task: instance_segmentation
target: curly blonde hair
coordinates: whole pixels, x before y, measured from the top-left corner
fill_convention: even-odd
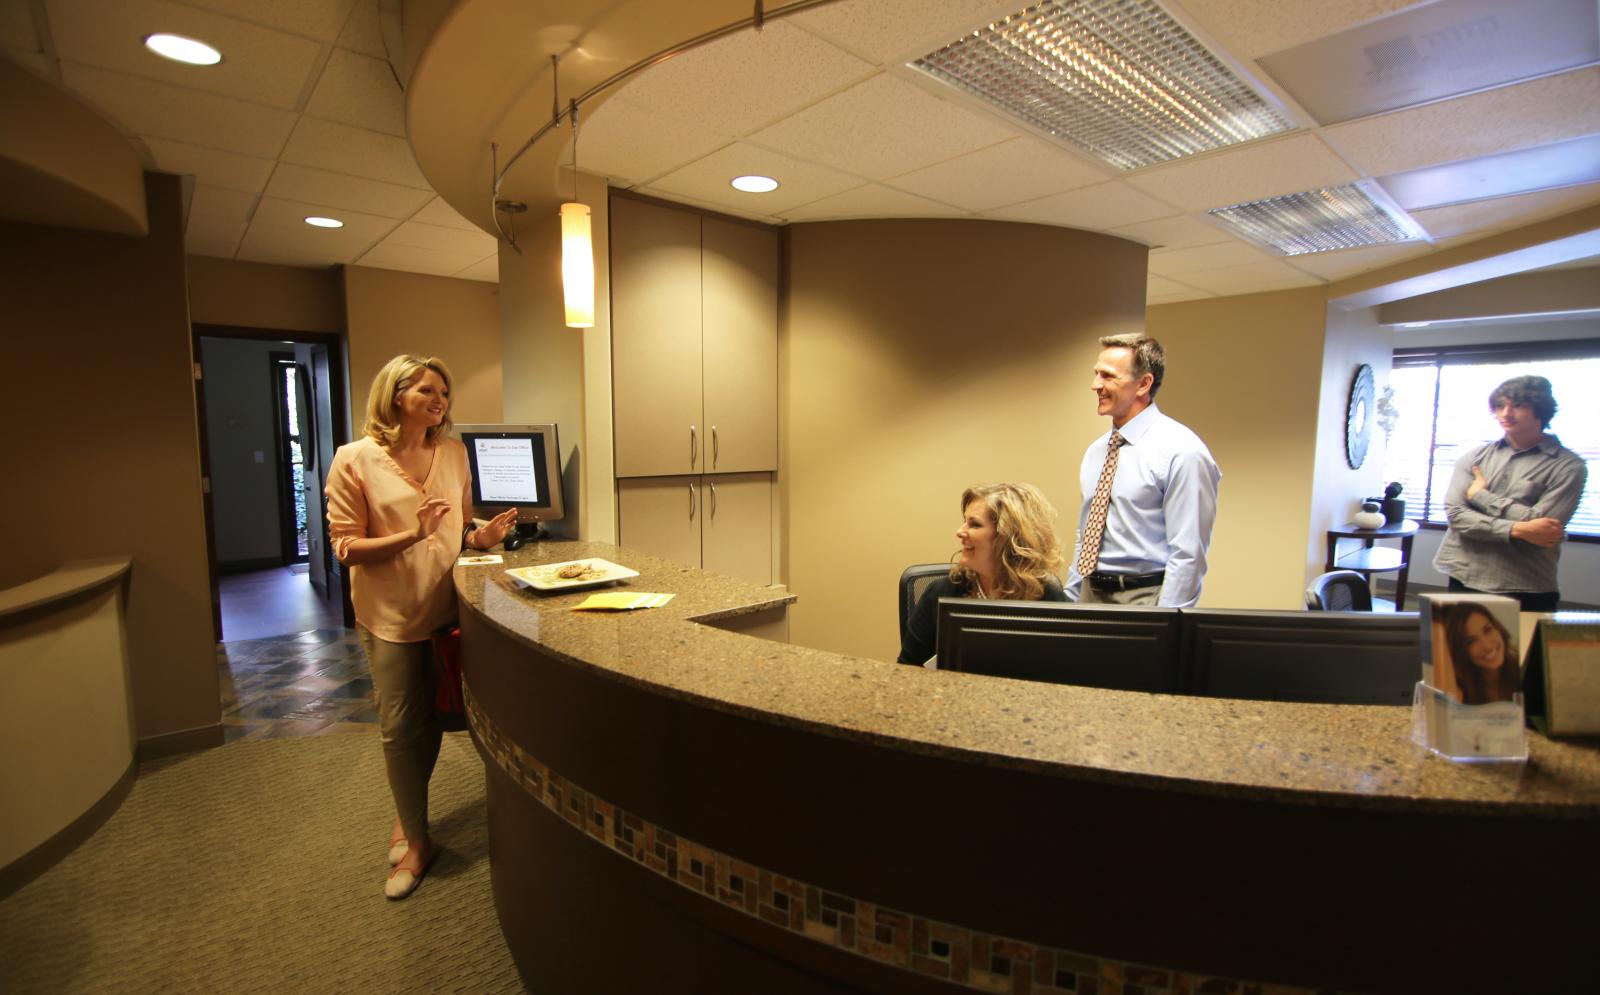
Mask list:
[[[450,417],[452,377],[442,358],[400,354],[388,361],[375,376],[369,394],[366,419],[363,430],[366,435],[385,447],[393,446],[399,440],[400,428],[395,402],[399,394],[413,384],[429,369],[438,374],[445,384],[445,414],[439,425],[427,428],[426,443],[432,445],[449,433],[452,424]]]
[[[968,487],[962,494],[960,505],[963,512],[975,500],[982,500],[990,513],[996,532],[997,597],[1021,600],[1038,600],[1043,596],[1046,580],[1060,582],[1057,573],[1064,561],[1054,526],[1056,511],[1038,488],[1028,483],[995,483]],[[977,584],[976,573],[956,564],[950,574],[951,581],[969,587]]]

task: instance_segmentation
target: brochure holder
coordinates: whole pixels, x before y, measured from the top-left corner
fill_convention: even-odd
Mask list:
[[[1600,613],[1560,612],[1538,619],[1526,665],[1523,685],[1529,724],[1549,736],[1600,736]]]
[[[1419,600],[1422,678],[1414,687],[1412,740],[1451,760],[1516,762],[1528,759],[1519,653],[1519,604],[1512,598],[1476,593],[1424,594]]]
[[[1524,729],[1525,720],[1521,694],[1516,695],[1513,700],[1476,705],[1462,705],[1447,694],[1419,680],[1415,687],[1413,705],[1412,737],[1413,741],[1450,760],[1476,762],[1518,762],[1527,760],[1528,754]]]

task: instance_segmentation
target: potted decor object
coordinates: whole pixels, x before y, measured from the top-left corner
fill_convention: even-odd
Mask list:
[[[1367,501],[1362,504],[1361,510],[1354,515],[1352,520],[1354,524],[1363,529],[1376,529],[1382,527],[1385,523],[1385,518],[1378,503],[1373,501]]]

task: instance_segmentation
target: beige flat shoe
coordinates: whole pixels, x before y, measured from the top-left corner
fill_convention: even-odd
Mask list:
[[[414,892],[438,855],[441,848],[435,846],[431,852],[428,859],[421,868],[415,871],[408,868],[397,867],[389,873],[385,886],[385,896],[391,900],[404,899]]]
[[[389,866],[393,867],[399,864],[409,849],[409,841],[405,837],[391,842],[391,846],[387,855],[387,859]]]

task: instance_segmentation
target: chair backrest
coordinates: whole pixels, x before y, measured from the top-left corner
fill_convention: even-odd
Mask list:
[[[1305,592],[1306,608],[1315,611],[1371,611],[1373,607],[1372,594],[1366,577],[1358,572],[1346,570],[1335,570],[1321,575],[1313,580]]]
[[[947,576],[952,566],[947,562],[914,565],[906,568],[900,577],[898,587],[899,600],[898,605],[900,634],[903,642],[906,634],[906,627],[918,601],[930,585],[941,576]]]

